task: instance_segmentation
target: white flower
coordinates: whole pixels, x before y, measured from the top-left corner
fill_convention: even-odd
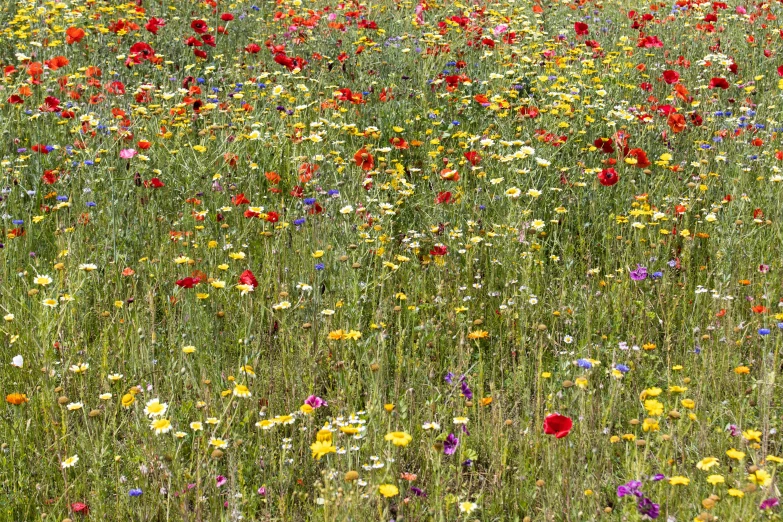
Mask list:
[[[13,357],[11,364],[12,365],[19,368],[23,368],[24,360],[22,355],[17,355]]]
[[[154,398],[146,403],[146,405],[144,409],[144,413],[148,415],[148,417],[152,418],[164,416],[167,411],[168,407],[168,403],[161,403],[158,398]]]
[[[61,465],[63,469],[69,468],[74,466],[79,460],[78,454],[77,456],[76,454],[70,457],[69,457],[62,461]]]
[[[93,271],[97,269],[97,267],[95,264],[87,263],[83,263],[78,266],[79,270],[83,270],[84,271],[89,272]]]

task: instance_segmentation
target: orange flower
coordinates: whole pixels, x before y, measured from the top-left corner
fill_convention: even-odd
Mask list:
[[[671,130],[676,134],[681,132],[685,129],[686,125],[685,119],[683,115],[678,113],[672,113],[668,118],[667,123]]]
[[[13,405],[17,405],[17,406],[29,401],[29,400],[25,394],[17,393],[11,393],[6,396],[6,402]]]
[[[72,27],[66,30],[66,43],[69,45],[80,42],[84,37],[86,33],[83,29],[74,27]]]
[[[417,475],[412,473],[407,472],[403,472],[400,474],[400,478],[407,481],[412,482],[416,480],[417,479]]]
[[[354,154],[354,160],[357,166],[359,166],[362,170],[367,171],[374,169],[374,159],[372,155],[363,147]]]
[[[265,172],[265,176],[268,181],[273,184],[278,184],[281,180],[281,179],[280,175],[275,172]]]
[[[762,305],[757,305],[753,307],[752,306],[752,311],[757,314],[767,313],[768,309],[768,308]]]

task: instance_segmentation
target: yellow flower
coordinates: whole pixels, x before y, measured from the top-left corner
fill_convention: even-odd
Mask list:
[[[743,498],[744,497],[744,493],[738,489],[732,488],[733,489],[729,489],[727,493],[731,496],[739,498]]]
[[[316,436],[316,440],[320,442],[327,442],[331,443],[332,439],[332,433],[329,429],[325,428],[322,428],[317,432]]]
[[[662,415],[663,411],[663,404],[657,400],[653,399],[649,399],[644,401],[644,407],[650,416],[656,417]]]
[[[643,401],[647,399],[649,397],[656,397],[662,393],[662,389],[660,388],[655,387],[644,390],[640,395],[640,400]]]
[[[726,455],[730,458],[739,461],[745,458],[745,453],[732,448],[732,449],[726,451]]]
[[[393,403],[388,403],[384,405],[384,407],[385,411],[390,412],[394,410],[395,406]]]
[[[586,389],[588,385],[588,380],[584,377],[579,377],[575,379],[575,385],[581,389]]]
[[[342,329],[329,332],[328,337],[329,340],[339,340],[343,339],[344,335],[344,331]]]
[[[317,259],[323,257],[324,253],[324,251],[320,250],[318,250],[312,253],[312,257]]]
[[[669,483],[672,485],[683,485],[687,486],[689,484],[690,480],[689,478],[681,476],[673,476],[669,478]]]
[[[658,422],[654,419],[649,418],[645,418],[642,425],[643,431],[646,432],[652,431],[653,432],[659,431],[660,429]]]
[[[237,384],[233,390],[233,395],[240,398],[248,398],[252,395],[247,386],[241,384]]]
[[[315,441],[310,447],[312,453],[312,457],[319,461],[323,456],[327,454],[336,452],[336,448],[332,445],[331,441],[327,442],[321,441]]]
[[[226,448],[228,444],[225,440],[218,438],[211,438],[209,442],[210,445],[218,449],[224,449]]]
[[[299,409],[301,412],[307,415],[312,413],[314,410],[311,406],[307,404],[303,404]]]
[[[341,432],[342,432],[349,435],[354,435],[358,433],[360,431],[358,427],[352,426],[344,426],[339,428]]]
[[[387,498],[393,497],[399,495],[399,489],[395,485],[391,484],[383,484],[379,486],[379,493],[383,496]]]
[[[681,404],[684,408],[689,409],[694,409],[696,404],[693,400],[689,399],[682,399]]]
[[[713,467],[719,466],[719,462],[717,458],[713,457],[706,457],[696,464],[697,468],[704,471],[707,471]]]
[[[767,461],[770,461],[776,463],[783,463],[783,459],[779,457],[770,455],[769,454],[766,458]]]
[[[718,484],[725,483],[725,479],[722,475],[715,474],[711,475],[710,475],[706,478],[707,482],[714,486]]]
[[[762,434],[762,432],[753,430],[754,429],[749,429],[741,433],[744,439],[750,442],[753,441],[760,443],[761,441],[760,437]]]
[[[385,440],[392,442],[393,445],[402,447],[406,446],[412,440],[412,436],[404,432],[391,432],[385,435]]]
[[[479,330],[475,330],[477,331],[473,331],[468,334],[468,339],[473,340],[483,339],[488,337],[489,333],[487,331]]]
[[[768,486],[772,482],[772,478],[769,473],[762,469],[757,469],[753,474],[748,475],[747,479],[751,482],[757,485],[764,487]]]
[[[684,393],[689,388],[675,385],[669,387],[669,393]]]
[[[128,408],[135,402],[135,396],[129,393],[122,396],[121,402],[123,407]]]
[[[158,419],[153,421],[150,425],[150,427],[156,435],[169,432],[172,428],[171,422],[167,419]]]

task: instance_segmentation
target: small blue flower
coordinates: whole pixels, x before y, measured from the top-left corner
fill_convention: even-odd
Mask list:
[[[582,368],[587,369],[591,369],[594,365],[589,361],[585,359],[578,359],[577,361],[577,365]]]
[[[88,207],[95,207],[98,205],[94,202],[90,201],[86,203],[87,208]]]
[[[61,202],[68,201],[68,196],[62,195],[58,195],[56,199]]]
[[[295,226],[300,226],[305,223],[306,219],[304,218],[298,218],[293,222]]]
[[[661,271],[657,271],[652,274],[652,278],[655,279],[659,279],[663,277],[663,273]]]
[[[324,270],[325,266],[323,263],[318,263],[315,265],[315,269],[318,271]]]
[[[24,224],[24,222],[23,220],[15,219],[17,220],[12,220],[12,224],[19,226]]]
[[[129,490],[129,496],[132,497],[138,497],[142,495],[142,490],[138,488],[133,488]]]
[[[304,200],[304,204],[309,206],[314,204],[316,201],[316,199],[314,198],[305,198]]]
[[[765,336],[770,334],[771,332],[771,330],[767,328],[760,328],[758,331],[759,335]]]
[[[615,366],[615,370],[616,369],[624,374],[630,371],[630,368],[627,366],[623,364],[618,364]]]

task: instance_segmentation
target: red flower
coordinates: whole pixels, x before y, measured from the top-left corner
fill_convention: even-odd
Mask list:
[[[151,179],[144,182],[145,187],[150,188],[161,188],[165,186],[165,185],[159,178],[155,177]]]
[[[239,276],[239,284],[244,284],[249,285],[255,288],[258,286],[258,282],[252,271],[246,270]]]
[[[251,54],[255,54],[259,52],[261,48],[258,44],[254,43],[251,43],[244,48],[245,51]]]
[[[436,195],[435,203],[438,204],[446,204],[451,202],[452,200],[452,196],[451,192],[446,191],[444,192],[439,192],[437,196]]]
[[[664,71],[663,76],[664,81],[668,84],[673,84],[679,81],[680,75],[676,71],[672,70],[668,70]]]
[[[279,214],[276,212],[272,211],[267,213],[266,217],[266,221],[270,222],[271,223],[275,223],[279,221]]]
[[[70,28],[66,30],[66,43],[69,45],[80,42],[84,37],[86,33],[83,29],[74,27],[70,27]]]
[[[569,434],[573,426],[572,420],[568,417],[558,414],[550,414],[545,417],[544,424],[544,433],[550,435],[555,435],[556,438],[563,438]]]
[[[429,252],[431,256],[443,256],[447,255],[448,251],[448,247],[444,245],[436,245]]]
[[[729,88],[729,84],[725,78],[716,77],[711,79],[708,88],[711,89],[720,88],[725,90]]]
[[[466,160],[470,162],[472,166],[476,166],[482,159],[482,158],[478,152],[472,151],[470,151],[463,154]]]
[[[198,34],[203,34],[208,31],[208,27],[207,23],[203,20],[198,19],[193,21],[190,26],[192,30],[193,30]]]
[[[611,186],[615,184],[619,181],[619,177],[617,173],[614,168],[609,168],[607,169],[603,169],[597,176],[599,182],[604,186]]]
[[[374,159],[372,155],[363,147],[354,154],[354,160],[357,166],[359,166],[362,170],[367,171],[374,169]]]
[[[628,151],[628,155],[633,157],[637,159],[636,167],[641,168],[646,168],[651,164],[647,156],[645,151],[639,148],[635,148]]]
[[[152,33],[156,35],[159,30],[166,25],[165,19],[153,17],[145,24],[145,29]]]
[[[232,198],[232,204],[237,205],[235,206],[246,204],[250,204],[250,202],[243,193],[235,194]]]
[[[230,13],[222,13],[220,17],[222,21],[224,21],[226,22],[234,20],[234,15]]]
[[[58,181],[58,177],[54,170],[46,170],[41,179],[44,184],[51,185]]]
[[[574,29],[577,35],[580,36],[584,36],[588,34],[589,34],[589,29],[588,24],[581,22],[577,22],[575,23],[574,24]]]
[[[200,283],[200,278],[196,277],[186,277],[186,278],[176,281],[176,285],[182,288],[188,289],[192,288]]]
[[[399,150],[402,149],[408,149],[408,143],[403,138],[397,137],[392,137],[389,141],[389,143]]]
[[[80,502],[75,502],[70,505],[71,510],[75,513],[80,513],[84,515],[90,514],[89,513],[89,507],[87,504]]]

